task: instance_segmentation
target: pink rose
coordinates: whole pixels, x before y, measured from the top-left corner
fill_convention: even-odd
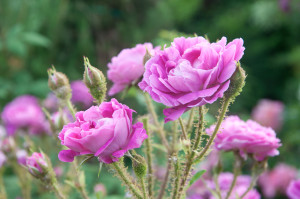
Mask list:
[[[280,141],[276,136],[276,133],[270,128],[264,127],[253,121],[249,120],[246,122],[242,121],[238,116],[229,116],[223,121],[221,125],[220,130],[217,135],[215,141],[215,147],[219,150],[229,151],[232,150],[239,150],[241,156],[246,157],[246,154],[253,154],[255,158],[259,161],[263,160],[268,156],[275,156],[279,154],[277,148],[281,146]],[[213,131],[216,125],[212,125],[209,129],[206,130],[210,135]]]
[[[240,176],[238,176],[237,179],[236,184],[229,198],[230,199],[234,199],[238,198],[235,196],[242,196],[243,193],[247,190],[250,185],[251,181],[251,177],[250,176],[242,175]],[[233,174],[231,173],[222,173],[219,175],[218,182],[219,184],[222,197],[223,198],[225,198],[230,188],[233,178]],[[249,191],[244,198],[245,199],[260,199],[260,194],[254,189],[253,189]],[[215,184],[213,183],[210,185],[212,189],[215,189]],[[211,199],[215,199],[215,197],[213,195],[209,198]]]
[[[94,100],[92,96],[89,92],[89,90],[86,86],[81,80],[79,80],[71,82],[72,96],[71,100],[74,104],[78,105],[84,109],[86,109],[93,105],[93,100]]]
[[[274,101],[266,99],[262,99],[264,100],[260,100],[256,107],[253,109],[252,116],[253,120],[257,121],[259,123],[264,126],[273,128],[275,130],[280,130],[282,125],[283,119],[284,106],[282,102],[278,101]]]
[[[44,156],[40,153],[34,152],[32,155],[32,156],[26,158],[26,164],[23,166],[27,167],[27,168],[31,174],[35,175],[43,173],[44,171],[42,167],[42,165],[45,166],[47,166],[47,164]]]
[[[287,195],[289,198],[290,199],[299,199],[300,197],[300,180],[296,180],[292,181],[289,185],[287,189]]]
[[[116,99],[113,99],[109,102],[104,102],[98,106],[93,106],[85,111],[78,112],[76,115],[76,121],[65,126],[59,134],[59,139],[61,140],[61,144],[69,148],[69,150],[62,150],[58,156],[61,161],[66,162],[72,162],[75,156],[91,154],[98,157],[99,161],[106,163],[111,163],[116,161],[126,153],[129,149],[139,148],[144,140],[148,137],[141,122],[132,125],[132,114],[133,110],[124,105],[119,103]]]
[[[236,64],[244,54],[243,39],[236,39],[226,45],[226,38],[224,37],[219,41],[215,43],[210,43],[202,37],[187,38],[181,37],[175,39],[171,46],[158,53],[147,62],[145,66],[145,72],[142,81],[138,84],[142,90],[148,92],[155,101],[170,107],[172,107],[164,110],[165,122],[178,119],[183,113],[193,107],[201,106],[208,103],[210,104],[214,102],[219,98],[223,97],[224,92],[228,89],[230,83],[230,79],[236,69]]]
[[[46,123],[45,117],[41,108],[38,103],[37,99],[34,97],[29,95],[25,95],[15,98],[14,100],[4,107],[4,109],[2,113],[2,119],[5,125],[8,135],[13,135],[19,129],[24,128],[28,129],[30,134],[37,134],[48,131],[47,121]]]
[[[273,170],[269,171],[266,172],[261,175],[259,179],[259,183],[262,188],[263,193],[266,197],[270,198],[274,198],[278,192],[280,194],[285,194],[288,186],[290,182],[296,178],[297,174],[297,169],[283,163],[279,163]]]
[[[48,111],[52,112],[57,111],[59,106],[59,102],[57,98],[54,93],[50,92],[52,93],[49,93],[45,100],[42,103],[43,107],[45,107]]]
[[[107,74],[109,79],[114,83],[113,87],[109,91],[109,95],[111,96],[121,91],[126,87],[139,80],[142,76],[144,72],[144,66],[143,62],[146,51],[146,47],[150,53],[154,55],[155,52],[158,48],[153,49],[152,43],[146,43],[144,44],[137,44],[134,48],[126,49],[122,50],[117,56],[112,58],[112,61],[108,65],[109,70]]]

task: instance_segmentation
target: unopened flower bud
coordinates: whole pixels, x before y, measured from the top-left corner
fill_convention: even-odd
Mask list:
[[[143,65],[145,65],[148,60],[152,57],[147,47],[146,48],[146,54],[144,56],[143,61]]]
[[[47,175],[48,173],[47,169],[48,165],[44,156],[44,154],[35,152],[32,155],[32,156],[26,158],[26,162],[24,166],[25,166],[32,175],[37,178],[41,178]]]
[[[137,154],[134,154],[132,160],[132,164],[135,175],[139,178],[143,178],[146,174],[147,172],[147,168],[145,159],[141,156]]]
[[[237,66],[236,70],[230,79],[230,85],[228,89],[224,94],[224,97],[228,99],[234,100],[234,98],[238,96],[242,91],[243,86],[244,88],[245,82],[246,77],[245,72],[241,66],[239,62],[238,62],[236,66]]]
[[[89,89],[90,92],[93,97],[97,102],[99,104],[103,102],[106,96],[106,89],[107,91],[106,85],[106,81],[105,77],[101,71],[95,67],[92,66],[89,61],[87,57],[84,57],[85,72],[84,73],[83,80],[85,84]]]
[[[49,69],[48,70],[48,77],[49,75],[48,82],[49,88],[53,91],[57,98],[64,101],[67,101],[71,99],[71,90],[68,78],[67,79],[66,75],[60,72],[57,72],[55,68],[54,67]]]

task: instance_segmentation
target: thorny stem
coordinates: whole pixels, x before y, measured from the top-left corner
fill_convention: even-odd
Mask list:
[[[139,199],[143,199],[143,197],[139,190],[138,188],[137,190],[137,188],[128,177],[126,174],[127,173],[124,173],[120,167],[118,162],[114,162],[111,164],[112,166],[116,171],[118,175],[128,188],[131,193],[137,198]]]
[[[73,165],[75,170],[76,182],[75,186],[78,191],[84,199],[89,199],[88,195],[85,189],[85,186],[83,184],[82,185],[80,181],[79,168],[78,169],[76,158],[73,162]]]
[[[180,176],[180,170],[179,166],[180,168],[179,160],[177,160],[174,164],[174,177],[175,179],[173,191],[172,199],[176,199],[178,192],[179,184],[181,179]]]
[[[239,155],[235,153],[235,157],[234,170],[233,174],[234,174],[233,180],[230,186],[229,192],[228,190],[226,197],[224,198],[227,199],[230,197],[230,196],[236,183],[239,173],[240,175],[241,167],[241,161]]]
[[[205,147],[201,152],[197,159],[202,159],[206,154],[209,149],[213,143],[214,140],[218,132],[222,122],[228,109],[231,99],[229,98],[230,99],[225,99],[225,101],[223,103],[222,109],[219,115],[219,117],[215,128],[213,133],[210,137]]]
[[[181,117],[180,116],[178,120],[179,120],[180,127],[181,125],[182,133],[184,140],[187,140],[187,133],[184,125]]]
[[[198,130],[195,142],[193,146],[192,147],[193,149],[187,160],[185,168],[183,178],[182,176],[181,182],[179,188],[178,197],[176,198],[180,199],[182,194],[183,194],[184,188],[185,186],[193,164],[193,160],[196,154],[196,153],[201,141],[201,135],[204,129],[204,108],[205,107],[201,106],[199,108],[199,113]]]
[[[166,190],[165,190],[166,188],[169,176],[169,172],[171,169],[171,158],[172,160],[171,156],[168,160],[167,168],[165,176],[162,184],[161,185],[161,186],[158,197],[156,198],[158,199],[162,199]]]
[[[193,107],[190,111],[189,118],[186,126],[187,132],[188,134],[190,130],[190,129],[192,126],[194,119],[193,121],[194,117],[194,109]]]
[[[157,130],[159,135],[161,140],[162,140],[163,144],[167,149],[169,152],[169,145],[167,140],[165,136],[165,133],[161,125],[158,120],[157,114],[156,113],[152,102],[148,94],[144,93],[145,98],[148,110],[152,116],[154,121],[155,126],[156,124]]]
[[[145,199],[149,198],[146,190],[145,182],[143,178],[140,178],[141,188],[142,186],[143,198]]]
[[[148,184],[148,189],[149,197],[152,198],[153,194],[153,183],[154,185],[153,177],[152,160],[152,146],[150,142],[151,138],[151,135],[148,126],[148,120],[146,119],[144,119],[143,122],[144,127],[148,135],[148,139],[145,140],[146,152],[146,157],[148,172],[147,178]]]

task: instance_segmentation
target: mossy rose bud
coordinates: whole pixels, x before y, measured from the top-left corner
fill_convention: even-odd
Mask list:
[[[67,78],[65,74],[60,72],[57,72],[55,68],[54,67],[50,69],[48,69],[48,77],[49,75],[48,82],[49,88],[55,93],[56,97],[60,99],[61,100],[66,101],[71,99],[71,89],[68,78]]]
[[[107,88],[106,87],[106,79],[102,72],[98,69],[97,68],[92,66],[89,61],[87,57],[84,57],[85,72],[84,73],[83,80],[85,84],[89,89],[90,92],[93,97],[99,104],[105,100]]]
[[[132,160],[132,166],[135,174],[138,178],[142,178],[146,175],[147,171],[147,168],[145,159],[141,156],[137,154],[134,154]]]

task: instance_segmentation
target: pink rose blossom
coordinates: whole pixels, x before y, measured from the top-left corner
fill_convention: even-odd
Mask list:
[[[24,128],[28,129],[30,134],[39,134],[48,130],[47,121],[46,123],[45,117],[41,108],[38,103],[37,99],[34,97],[29,95],[26,95],[15,98],[14,100],[4,107],[2,114],[2,119],[5,125],[8,135],[14,135],[18,129]]]
[[[273,128],[275,130],[280,130],[282,125],[283,119],[284,106],[282,102],[278,101],[274,101],[266,99],[262,99],[264,100],[260,100],[256,107],[253,109],[252,116],[253,120],[254,120],[264,126]]]
[[[255,159],[259,161],[263,160],[268,156],[275,156],[279,154],[277,148],[281,146],[280,141],[276,136],[276,133],[270,128],[264,127],[253,121],[249,120],[246,122],[242,121],[238,116],[228,116],[222,123],[219,131],[216,137],[215,142],[215,147],[219,150],[229,151],[232,150],[239,150],[241,156],[246,158],[246,154],[253,154]],[[209,129],[205,130],[210,134],[214,131],[215,125],[212,125]]]
[[[296,180],[292,181],[289,185],[287,189],[287,195],[289,198],[290,199],[299,199],[300,197],[300,180]]]
[[[129,149],[139,148],[144,140],[148,137],[141,122],[132,125],[132,114],[133,110],[124,105],[119,103],[116,99],[113,99],[109,102],[104,102],[98,106],[93,106],[85,111],[78,112],[76,115],[77,120],[73,123],[66,124],[59,134],[59,139],[61,140],[61,144],[69,148],[69,150],[62,150],[58,156],[61,161],[66,162],[72,162],[75,156],[91,154],[98,157],[99,161],[106,163],[111,163],[116,161],[126,153]]]
[[[240,196],[247,190],[250,185],[251,181],[251,177],[250,176],[240,175],[242,176],[238,176],[237,179],[236,184],[229,198],[230,199],[236,199],[236,195]],[[222,173],[219,175],[218,182],[219,184],[222,197],[223,199],[226,196],[230,188],[233,178],[233,174],[231,173]],[[254,189],[253,189],[249,191],[243,199],[260,199],[260,194]],[[213,182],[210,188],[215,189],[215,185]],[[213,195],[209,198],[211,199],[215,199],[215,197]]]
[[[285,194],[288,186],[290,182],[296,178],[297,174],[297,169],[283,163],[279,163],[273,170],[269,171],[266,172],[261,175],[259,179],[259,183],[262,188],[263,193],[266,197],[270,198],[274,198],[278,192],[278,194]]]
[[[77,105],[83,109],[86,109],[93,105],[93,100],[94,100],[92,96],[89,92],[89,90],[83,82],[79,80],[71,82],[72,95],[71,102]]]
[[[142,90],[148,92],[155,101],[172,108],[164,109],[165,122],[178,119],[183,113],[193,107],[201,106],[208,103],[210,104],[214,102],[219,98],[223,97],[224,92],[228,89],[230,83],[230,79],[236,69],[236,64],[242,57],[244,53],[243,39],[236,39],[226,45],[227,39],[224,37],[219,41],[215,43],[210,43],[202,37],[187,38],[181,37],[175,39],[171,46],[158,53],[147,62],[145,66],[145,72],[142,81],[138,84]]]
[[[152,43],[146,43],[144,44],[137,44],[134,48],[126,49],[122,50],[117,56],[112,58],[112,61],[108,65],[109,70],[107,74],[109,80],[111,80],[114,84],[109,91],[109,95],[111,96],[121,91],[126,87],[139,80],[142,76],[144,72],[144,66],[143,62],[146,51],[146,47],[153,56],[155,54],[155,50],[158,50],[158,48],[153,49]]]
[[[34,152],[32,155],[32,156],[26,158],[26,164],[24,166],[28,168],[29,172],[34,175],[36,175],[36,173],[42,173],[44,172],[42,167],[41,165],[47,166],[47,164],[44,157],[41,153]]]

